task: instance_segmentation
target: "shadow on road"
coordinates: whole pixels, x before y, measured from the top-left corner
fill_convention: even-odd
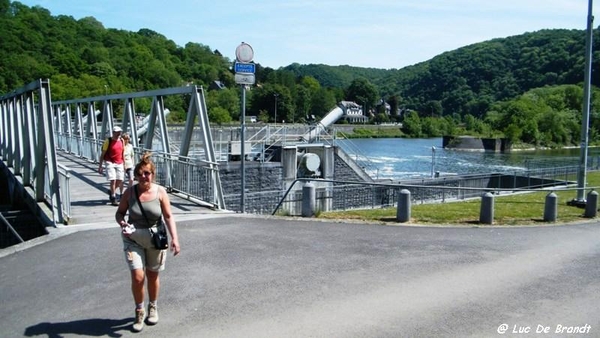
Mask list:
[[[135,318],[131,317],[132,318],[116,319],[89,319],[58,323],[43,322],[26,328],[24,335],[29,337],[42,335],[46,335],[51,338],[58,338],[65,334],[72,334],[84,336],[98,336],[119,337],[123,336],[118,331],[125,331],[132,332],[132,324]]]

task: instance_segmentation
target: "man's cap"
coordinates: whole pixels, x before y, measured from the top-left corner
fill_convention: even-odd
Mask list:
[[[116,126],[113,128],[113,132],[122,132],[122,129],[120,127]]]

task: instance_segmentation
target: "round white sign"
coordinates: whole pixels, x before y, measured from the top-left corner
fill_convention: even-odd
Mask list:
[[[254,56],[253,50],[251,46],[249,44],[242,42],[236,49],[236,58],[238,62],[241,62],[248,63],[252,61]]]

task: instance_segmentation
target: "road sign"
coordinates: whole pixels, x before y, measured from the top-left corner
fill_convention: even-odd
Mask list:
[[[255,72],[255,64],[251,63],[246,63],[236,62],[234,66],[235,73],[250,73],[254,74]]]
[[[237,61],[242,62],[251,62],[253,59],[254,54],[252,48],[249,44],[242,42],[236,49],[236,57]]]
[[[250,73],[236,73],[234,76],[235,81],[237,84],[241,84],[250,85],[255,84],[255,75]]]

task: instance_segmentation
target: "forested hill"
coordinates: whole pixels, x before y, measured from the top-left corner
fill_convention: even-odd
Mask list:
[[[466,115],[483,119],[496,102],[510,98],[516,98],[534,88],[556,85],[582,84],[584,70],[585,30],[542,30],[515,36],[485,41],[444,53],[424,62],[399,69],[385,69],[338,66],[293,64],[277,69],[257,65],[256,84],[248,94],[247,115],[255,115],[265,122],[282,121],[298,122],[308,115],[322,116],[341,100],[353,100],[365,105],[373,112],[370,116],[372,122],[383,122],[387,119],[402,120],[404,116],[387,116],[381,112],[380,98],[387,100],[394,112],[413,110],[422,116],[437,117],[455,116],[457,124]],[[136,32],[107,28],[93,17],[78,19],[63,15],[54,16],[41,6],[28,7],[17,1],[0,0],[0,95],[20,87],[38,78],[50,78],[53,98],[58,100],[114,93],[172,87],[192,84],[207,87],[207,103],[211,122],[220,123],[238,119],[240,111],[239,91],[233,77],[232,60],[200,43],[191,42],[181,47],[158,32],[143,28]],[[600,86],[600,51],[600,34],[595,29],[594,40],[593,85]],[[185,110],[171,102],[170,118],[185,119]],[[225,89],[209,90],[214,81],[220,81]],[[142,111],[146,108],[141,101],[135,105]]]
[[[575,30],[556,29],[533,32],[477,43],[438,55],[430,60],[396,70],[387,70],[346,66],[304,65],[293,64],[284,68],[299,76],[308,75],[315,77],[322,84],[334,87],[347,87],[356,77],[364,77],[376,85],[383,97],[399,95],[403,105],[421,111],[427,111],[434,107],[441,107],[445,113],[449,112],[481,116],[493,102],[515,97],[533,88],[563,84],[579,84],[583,82],[585,57],[585,30]],[[593,74],[600,74],[600,35],[597,28],[594,33]],[[600,85],[600,76],[594,75],[591,83],[596,86]]]

